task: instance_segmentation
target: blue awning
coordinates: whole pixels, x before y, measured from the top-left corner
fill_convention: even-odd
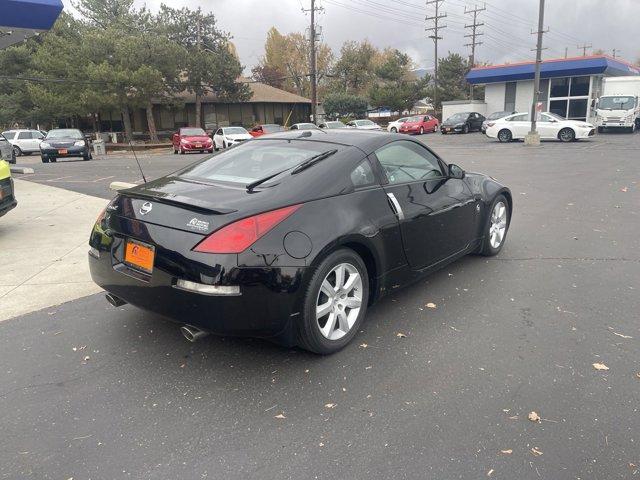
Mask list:
[[[547,78],[601,74],[611,76],[634,75],[640,75],[640,69],[626,62],[603,55],[598,56],[580,57],[542,61],[541,66],[541,78]],[[467,81],[472,84],[481,84],[533,79],[534,77],[535,62],[528,62],[524,63],[494,66],[480,67],[472,69],[466,76]]]
[[[43,31],[49,30],[53,25],[63,9],[63,5],[61,0],[0,0],[0,48],[22,41],[27,38]]]

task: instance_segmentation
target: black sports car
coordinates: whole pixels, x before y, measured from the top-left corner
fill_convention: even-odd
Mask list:
[[[289,346],[297,345],[317,353],[328,354],[345,346],[355,335],[369,305],[393,289],[410,283],[468,253],[496,255],[504,244],[513,208],[510,190],[485,174],[465,173],[459,166],[447,164],[421,142],[395,134],[344,129],[324,131],[292,131],[259,137],[165,177],[118,193],[100,216],[90,236],[89,264],[93,280],[108,292],[107,298],[114,306],[128,303],[163,315],[183,324],[183,334],[191,341],[205,332],[266,337]]]

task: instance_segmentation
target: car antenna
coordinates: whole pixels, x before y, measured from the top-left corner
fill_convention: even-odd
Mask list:
[[[139,161],[136,154],[132,143],[130,138],[129,140],[129,144],[133,154],[136,162],[138,166],[143,179],[144,183],[147,183],[143,170]]]

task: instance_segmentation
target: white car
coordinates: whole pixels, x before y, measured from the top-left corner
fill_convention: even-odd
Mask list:
[[[217,129],[213,137],[213,145],[215,150],[224,149],[242,142],[253,138],[251,134],[243,127],[223,127]]]
[[[347,123],[347,126],[352,128],[366,130],[382,130],[381,126],[368,119],[360,119],[358,120],[354,120]]]
[[[568,120],[553,113],[547,112],[540,114],[540,118],[537,122],[537,130],[541,139],[558,139],[564,142],[569,142],[590,137],[595,134],[595,127],[591,124],[582,121],[574,120]],[[491,138],[496,138],[501,142],[507,142],[518,139],[523,139],[529,132],[531,128],[530,114],[526,113],[518,113],[496,120],[487,123],[486,135]]]
[[[320,129],[316,124],[310,123],[306,122],[308,123],[299,123],[293,124],[290,128],[290,130],[316,130]]]
[[[29,155],[33,153],[40,153],[40,144],[44,138],[44,134],[38,130],[20,129],[15,130],[10,130],[2,132],[4,136],[13,146],[14,154],[16,157],[22,155]]]
[[[389,123],[387,127],[387,131],[393,133],[397,133],[402,125],[404,123],[410,118],[408,117],[403,117]]]

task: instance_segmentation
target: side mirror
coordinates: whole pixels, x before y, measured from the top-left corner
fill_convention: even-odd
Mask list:
[[[591,108],[595,108],[597,104],[597,103],[596,99],[592,99],[591,104]]]
[[[460,167],[454,164],[449,164],[448,169],[448,174],[449,178],[462,179],[465,177],[465,173],[463,169]]]

